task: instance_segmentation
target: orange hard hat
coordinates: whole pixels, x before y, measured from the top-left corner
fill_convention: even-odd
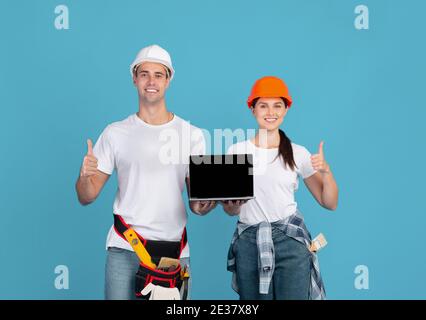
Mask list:
[[[249,97],[247,100],[248,107],[250,108],[254,99],[259,98],[271,98],[280,97],[285,99],[287,107],[290,107],[292,103],[292,99],[289,93],[287,86],[284,81],[277,77],[271,76],[267,76],[257,80],[253,86]]]

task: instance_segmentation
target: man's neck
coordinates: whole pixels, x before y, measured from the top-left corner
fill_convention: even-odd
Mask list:
[[[151,125],[160,125],[164,124],[168,122],[173,118],[172,114],[168,111],[164,102],[162,102],[154,105],[152,104],[147,104],[139,103],[139,110],[137,116],[145,122]]]

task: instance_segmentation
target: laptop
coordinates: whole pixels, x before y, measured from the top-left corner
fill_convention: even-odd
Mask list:
[[[189,200],[246,200],[254,198],[253,167],[253,156],[250,154],[234,154],[230,155],[194,155],[190,156],[189,169]]]

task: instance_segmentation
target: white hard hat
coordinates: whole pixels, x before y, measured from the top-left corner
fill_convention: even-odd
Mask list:
[[[171,58],[168,52],[159,46],[155,44],[144,48],[139,51],[134,61],[130,66],[130,72],[133,77],[133,71],[134,67],[144,62],[151,62],[163,64],[165,66],[170,70],[170,79],[171,81],[175,73],[173,68]]]

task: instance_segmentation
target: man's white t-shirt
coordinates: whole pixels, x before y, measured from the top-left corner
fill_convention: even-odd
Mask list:
[[[122,216],[127,224],[131,225],[143,238],[151,240],[179,241],[187,222],[187,215],[182,196],[188,171],[190,154],[205,154],[205,141],[202,131],[175,115],[173,119],[164,125],[151,125],[146,123],[134,113],[124,120],[112,123],[106,127],[95,144],[93,151],[98,161],[98,170],[110,175],[117,170],[118,186],[112,212]],[[131,246],[115,232],[112,226],[107,236],[106,247],[115,247],[132,250]],[[180,257],[189,257],[189,248],[187,244]]]
[[[244,153],[253,154],[254,194],[255,199],[251,199],[241,207],[241,211],[239,215],[239,220],[246,224],[253,225],[265,221],[273,222],[284,219],[296,212],[297,206],[294,195],[298,188],[299,181],[299,177],[308,178],[316,172],[312,166],[310,158],[310,152],[303,146],[291,143],[295,162],[297,166],[293,172],[289,167],[284,167],[284,162],[281,157],[277,157],[279,150],[278,148],[269,149],[257,147],[250,139],[230,146],[227,153],[232,154]]]

